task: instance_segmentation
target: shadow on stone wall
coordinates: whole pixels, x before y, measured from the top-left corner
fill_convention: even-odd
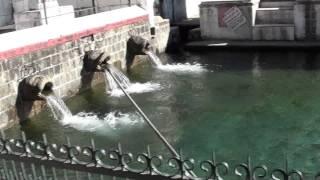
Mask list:
[[[16,105],[17,115],[20,121],[20,123],[27,120],[31,114],[32,109],[34,102],[35,101],[27,101],[23,100],[22,93],[22,89],[24,85],[24,82],[20,82],[22,83],[19,83],[18,90],[19,93],[18,93],[16,101]]]

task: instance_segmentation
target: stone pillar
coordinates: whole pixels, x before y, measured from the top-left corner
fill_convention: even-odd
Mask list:
[[[295,34],[295,39],[298,40],[302,40],[306,39],[306,19],[305,4],[301,3],[296,3],[294,7],[294,16]]]
[[[0,13],[1,11],[0,20],[0,28],[1,26],[5,26],[11,24],[12,24],[13,19],[12,10],[12,4],[11,0],[0,0]]]
[[[147,3],[147,10],[149,15],[149,19],[150,27],[153,28],[155,27],[154,12],[154,7],[153,9],[154,5],[154,0],[148,0]]]
[[[320,1],[318,1],[318,2],[314,4],[314,10],[313,14],[314,12],[315,21],[316,25],[315,23],[315,28],[316,40],[320,40]]]
[[[255,25],[256,14],[256,10],[259,8],[260,0],[253,0],[249,1],[252,3],[252,25]]]
[[[297,40],[319,40],[320,38],[320,0],[311,0],[313,1],[305,0],[297,0],[297,1],[294,8],[294,15],[295,31],[295,35]]]
[[[247,2],[233,1],[213,1],[211,2],[202,2],[200,6],[200,23],[201,35],[203,39],[230,40],[252,40],[252,3]]]
[[[182,20],[186,19],[187,15],[186,8],[186,0],[162,0],[161,3],[161,9],[162,13],[161,14],[163,18],[170,19],[171,23],[178,22],[179,22]]]

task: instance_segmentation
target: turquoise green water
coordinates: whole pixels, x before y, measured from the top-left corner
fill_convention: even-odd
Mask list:
[[[205,66],[206,72],[169,72],[156,69],[147,64],[137,67],[128,75],[132,82],[152,82],[161,84],[161,89],[150,92],[131,95],[169,141],[173,144],[176,149],[182,149],[186,156],[192,157],[198,161],[210,158],[212,151],[216,152],[218,161],[226,161],[232,164],[244,162],[249,154],[256,165],[262,163],[272,167],[283,167],[284,157],[288,156],[290,168],[297,168],[306,171],[314,171],[320,162],[320,95],[320,75],[317,55],[311,53],[307,54],[295,52],[280,52],[276,53],[268,52],[213,52],[197,54],[187,53],[175,55],[162,55],[161,60],[172,62],[197,62]],[[74,114],[81,112],[91,113],[102,119],[110,112],[119,111],[124,114],[130,113],[130,117],[138,121],[133,123],[119,123],[115,129],[105,126],[91,129],[84,127],[78,129],[55,120],[48,109],[21,126],[17,126],[8,130],[7,134],[12,137],[17,137],[20,129],[26,132],[28,138],[41,140],[41,134],[46,133],[50,142],[65,143],[65,137],[69,135],[72,144],[89,145],[91,138],[95,139],[97,146],[101,148],[109,148],[116,147],[119,141],[127,151],[138,152],[145,151],[147,144],[151,147],[153,153],[168,154],[164,146],[147,125],[135,114],[135,110],[125,97],[111,97],[106,94],[105,85],[100,85],[65,102]],[[89,127],[96,127],[87,120]]]

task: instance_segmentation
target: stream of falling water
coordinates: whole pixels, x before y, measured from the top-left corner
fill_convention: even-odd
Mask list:
[[[53,93],[42,97],[46,98],[48,105],[55,119],[60,123],[65,126],[71,127],[81,131],[87,131],[99,133],[108,133],[113,131],[111,130],[124,129],[125,127],[140,126],[144,123],[140,116],[136,113],[123,113],[116,111],[108,113],[101,117],[99,117],[94,113],[89,113],[81,112],[73,116],[70,110],[61,98],[60,98]]]
[[[109,95],[118,97],[124,95],[120,88],[119,88],[117,84],[112,77],[110,73],[112,73],[114,77],[118,79],[124,89],[126,89],[128,93],[144,93],[153,91],[161,89],[161,88],[160,84],[156,83],[149,82],[143,83],[131,83],[127,76],[119,70],[117,68],[110,66],[109,68],[110,72],[106,70],[105,72],[106,82],[107,87],[106,88]]]
[[[60,98],[53,93],[47,96],[44,96],[46,99],[49,107],[53,115],[56,120],[61,120],[72,117],[72,114],[68,107],[66,105],[61,98]]]

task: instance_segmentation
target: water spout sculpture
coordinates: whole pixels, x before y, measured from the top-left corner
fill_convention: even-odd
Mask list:
[[[88,51],[85,56],[84,59],[84,70],[88,72],[100,72],[104,71],[103,65],[104,67],[110,59],[110,55],[109,57],[105,52],[93,51]]]
[[[25,101],[43,100],[44,99],[40,96],[38,95],[43,94],[48,94],[52,92],[53,84],[53,82],[47,77],[40,75],[36,75],[26,78],[20,83],[19,88],[19,92],[21,95],[22,100]]]
[[[89,51],[87,52],[86,52],[84,57],[83,60],[83,67],[81,71],[81,90],[86,90],[91,88],[94,80],[95,78],[94,79],[95,76],[99,76],[99,73],[95,73],[104,71],[102,67],[110,60],[110,56],[108,56],[105,52],[95,51]],[[98,78],[96,78],[96,79],[100,79]]]
[[[126,64],[128,71],[134,62],[135,56],[140,55],[146,55],[146,51],[147,52],[152,50],[152,47],[149,41],[146,39],[140,36],[131,36],[127,42],[127,47],[126,60]]]
[[[41,107],[45,103],[41,102],[45,100],[43,96],[44,95],[52,93],[53,83],[49,78],[41,75],[36,75],[25,78],[19,84],[18,89],[18,93],[16,101],[16,108],[18,117],[20,121],[21,122],[26,121],[24,120],[28,119],[32,111],[37,111],[42,108]]]

